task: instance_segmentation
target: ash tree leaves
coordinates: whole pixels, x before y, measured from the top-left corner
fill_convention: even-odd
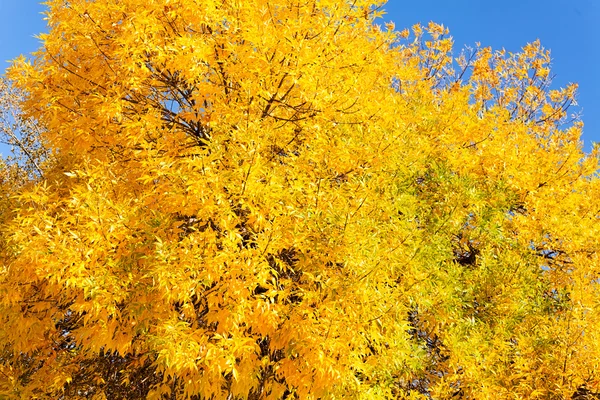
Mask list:
[[[33,62],[16,60],[8,77],[23,96],[12,103],[38,126],[22,149],[48,149],[38,170],[17,186],[3,179],[0,285],[0,398],[248,399],[387,398],[573,398],[599,392],[598,233],[598,153],[584,154],[579,140],[583,124],[567,115],[576,88],[551,89],[548,52],[538,43],[527,44],[518,55],[478,48],[457,55],[447,29],[437,24],[400,31],[376,25],[385,4],[376,1],[286,0],[219,1],[53,0],[48,2],[49,29]],[[7,163],[29,171],[31,158]]]
[[[43,128],[34,119],[24,116],[18,104],[23,100],[24,93],[17,88],[6,78],[2,77],[0,81],[0,143],[10,148],[11,155],[7,156],[2,163],[2,180],[13,185],[21,185],[30,180],[34,180],[43,173],[44,163],[49,163],[50,155],[42,137]]]

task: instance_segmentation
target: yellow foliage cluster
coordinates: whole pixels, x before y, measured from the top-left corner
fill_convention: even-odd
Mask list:
[[[583,124],[565,120],[576,86],[550,91],[549,56],[537,41],[514,55],[479,47],[454,56],[447,28],[435,24],[406,31],[376,26],[383,2],[371,0],[48,0],[49,31],[33,63],[18,59],[9,76],[28,97],[20,106],[39,125],[53,155],[38,178],[16,188],[5,178],[0,237],[0,398],[64,399],[321,399],[456,398],[549,399],[600,391],[599,227],[600,191],[597,151],[584,155],[579,140]]]

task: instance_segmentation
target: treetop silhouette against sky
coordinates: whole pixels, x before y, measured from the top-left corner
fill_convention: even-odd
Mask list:
[[[554,84],[555,88],[566,86],[570,81],[579,84],[577,100],[580,107],[572,107],[573,111],[581,111],[585,126],[583,131],[584,149],[589,152],[593,142],[600,142],[600,99],[597,95],[600,91],[600,77],[597,72],[600,61],[600,46],[594,32],[600,19],[600,3],[590,0],[511,0],[500,2],[493,2],[482,0],[461,0],[449,2],[444,0],[432,0],[425,2],[410,2],[391,0],[385,6],[386,14],[383,20],[395,22],[397,28],[408,28],[417,22],[426,25],[430,20],[450,28],[450,35],[455,39],[455,52],[467,45],[474,46],[477,41],[483,46],[490,46],[495,50],[503,48],[511,52],[519,52],[524,45],[539,38],[543,47],[551,50],[552,64],[552,73],[557,75]],[[30,53],[40,46],[34,35],[45,30],[43,16],[44,6],[35,0],[1,0],[0,8],[0,70],[9,65],[8,61],[22,54]]]

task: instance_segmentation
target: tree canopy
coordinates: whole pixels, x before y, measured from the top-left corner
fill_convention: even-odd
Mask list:
[[[432,23],[401,31],[390,24],[378,26],[385,4],[376,0],[48,0],[48,32],[33,60],[18,59],[7,74],[18,93],[16,103],[30,141],[18,143],[25,161],[10,161],[1,169],[0,262],[0,398],[15,399],[478,399],[568,399],[600,392],[599,224],[600,210],[597,149],[585,155],[580,139],[583,124],[568,114],[577,87],[551,88],[550,53],[535,41],[516,54],[479,47],[457,52],[446,27]]]

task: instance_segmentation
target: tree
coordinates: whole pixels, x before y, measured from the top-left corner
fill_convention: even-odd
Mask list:
[[[10,148],[12,154],[3,160],[3,180],[13,185],[20,186],[26,182],[37,179],[43,171],[44,164],[49,162],[50,156],[42,138],[42,128],[35,120],[24,116],[19,108],[19,104],[23,99],[23,93],[13,86],[7,78],[1,76],[0,81],[0,143]]]
[[[574,87],[550,90],[549,56],[539,43],[528,44],[519,55],[477,48],[452,61],[452,42],[443,26],[413,27],[413,33],[376,25],[383,3],[369,0],[269,0],[231,1],[49,0],[49,30],[33,63],[18,59],[8,75],[27,96],[20,106],[42,129],[42,138],[56,156],[37,181],[10,190],[9,212],[2,218],[0,288],[0,396],[11,398],[287,399],[348,398],[566,398],[591,395],[599,388],[598,227],[600,188],[597,174],[598,150],[584,155],[579,140],[583,124],[567,120],[567,107],[574,99]]]

